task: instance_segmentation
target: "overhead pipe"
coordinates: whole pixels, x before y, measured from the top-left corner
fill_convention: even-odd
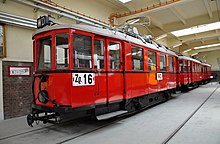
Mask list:
[[[10,17],[14,17],[20,19],[27,21],[29,21],[34,23],[37,22],[33,19],[28,18],[19,16],[15,16],[15,15],[3,12],[0,12],[1,15],[5,15]]]
[[[16,21],[18,22],[25,23],[32,25],[36,25],[35,26],[37,25],[35,20],[31,21],[23,19],[22,17],[18,17],[14,15],[8,15],[5,13],[0,12],[0,17],[3,18]]]
[[[29,0],[31,1],[48,7],[59,11],[64,12],[68,14],[72,15],[76,17],[78,17],[82,19],[84,19],[88,21],[92,22],[96,24],[98,24],[102,26],[108,27],[108,24],[99,20],[98,20],[94,18],[89,17],[79,13],[75,12],[72,10],[71,10],[59,5],[51,3],[51,2],[40,0]]]
[[[34,26],[31,25],[18,22],[12,21],[6,19],[2,19],[0,16],[0,22],[11,24],[20,26],[25,27],[36,29],[38,27]]]
[[[115,26],[114,21],[114,19],[119,18],[120,18],[124,17],[129,16],[140,13],[145,12],[156,9],[162,7],[167,6],[174,3],[181,1],[179,0],[171,0],[169,1],[168,1],[161,3],[156,4],[150,7],[148,7],[137,10],[123,13],[124,14],[119,14],[115,13],[111,14],[109,20],[110,26]]]
[[[21,27],[35,28],[33,29],[37,28],[37,24],[35,20],[23,17],[17,16],[15,15],[2,12],[0,12],[0,22],[6,23],[14,25],[23,26]]]
[[[20,3],[25,5],[40,9],[40,10],[51,13],[57,14],[57,15],[72,19],[77,20],[75,21],[79,21],[90,25],[101,27],[101,26],[92,22],[82,19],[78,18],[74,16],[72,16],[68,14],[59,12],[55,10],[53,10],[37,5],[34,4],[26,1],[24,0],[14,0],[14,2]]]

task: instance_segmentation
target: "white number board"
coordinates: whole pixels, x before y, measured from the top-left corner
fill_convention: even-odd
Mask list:
[[[163,80],[163,76],[162,73],[157,73],[157,80]]]
[[[93,73],[72,73],[72,86],[84,86],[95,85],[95,74]]]

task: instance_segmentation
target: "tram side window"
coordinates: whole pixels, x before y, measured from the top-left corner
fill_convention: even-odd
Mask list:
[[[184,61],[184,72],[187,72],[187,61]]]
[[[98,69],[103,69],[104,67],[104,41],[100,40],[95,40],[94,43],[94,67]]]
[[[160,71],[166,71],[166,56],[162,54],[160,54]]]
[[[52,40],[51,37],[46,38],[42,39],[38,42],[40,43],[39,46],[39,52],[38,59],[39,57],[38,66],[38,70],[47,70],[51,69],[51,58],[52,60],[51,55]]]
[[[68,68],[69,62],[69,56],[68,41],[68,34],[66,33],[62,34],[57,34],[56,37],[56,68]]]
[[[148,51],[148,70],[151,71],[156,71],[156,52]]]
[[[183,61],[179,61],[179,72],[183,72],[182,65],[183,67]]]
[[[188,61],[188,72],[192,72],[191,71],[190,65],[191,67],[190,61]]]
[[[109,51],[110,66],[111,69],[116,69],[114,70],[120,69],[120,45],[119,43],[111,42],[110,42],[108,47]]]
[[[174,64],[173,57],[169,56],[168,58],[169,64],[169,72],[174,72]]]
[[[74,57],[73,58],[74,64],[74,68],[90,68],[91,70],[92,66],[92,39],[91,37],[78,34],[73,34],[73,53]]]
[[[132,46],[132,70],[144,70],[143,65],[143,49],[141,48],[136,47]]]
[[[192,72],[195,72],[195,63],[192,63]]]

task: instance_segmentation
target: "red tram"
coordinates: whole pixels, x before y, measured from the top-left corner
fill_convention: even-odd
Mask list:
[[[208,82],[210,78],[211,74],[211,65],[203,63],[195,59],[185,56],[179,56],[179,72],[180,72],[178,77],[179,79],[179,86],[180,86],[182,90],[186,90],[190,87],[195,87],[199,85],[199,84],[203,84]]]
[[[188,57],[183,56],[179,56],[174,52],[169,49],[139,35],[95,27],[82,25],[56,25],[45,27],[37,30],[33,37],[34,43],[34,70],[33,93],[34,98],[32,106],[32,113],[27,116],[27,123],[31,126],[34,121],[40,121],[53,123],[86,116],[95,116],[99,119],[103,119],[129,112],[132,112],[157,103],[167,100],[171,94],[178,87],[195,83],[204,82],[209,80],[210,70],[210,66]]]

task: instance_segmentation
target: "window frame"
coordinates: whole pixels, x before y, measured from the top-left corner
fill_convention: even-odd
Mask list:
[[[183,72],[186,73],[188,72],[188,62],[189,61],[185,60],[183,62]],[[185,64],[186,64],[186,65],[185,66]]]
[[[175,70],[174,57],[175,56],[169,55],[168,58],[168,69],[170,70],[167,70],[171,73],[174,73],[175,72],[174,68]],[[172,61],[172,72],[170,69],[170,57]]]
[[[37,71],[49,71],[53,70],[53,36],[50,34],[43,36],[37,39],[37,50],[36,48],[37,55],[36,53],[37,57],[36,66]],[[47,38],[51,38],[51,50],[50,55],[51,65],[50,69],[39,69],[40,55],[40,45],[41,47],[40,41],[42,40],[49,39]]]
[[[160,72],[167,72],[167,58],[166,54],[162,53],[159,53],[159,55],[160,61],[159,62],[161,62],[161,56],[165,57],[164,58],[165,66],[164,66],[163,67],[162,71],[161,68],[160,63],[159,64],[159,68]],[[165,67],[165,71],[164,68]]]
[[[70,55],[71,55],[70,52],[72,48],[70,46],[71,40],[70,42],[70,37],[71,35],[69,31],[55,31],[54,36],[54,47],[55,61],[54,62],[56,71],[57,70],[70,69],[70,62],[71,64],[70,58],[71,60]],[[57,68],[57,62],[56,51],[57,53],[56,44],[56,35],[60,34],[64,34],[65,32],[68,36],[68,49],[69,51],[68,56],[69,62],[68,67],[61,68]]]
[[[158,52],[153,50],[147,50],[147,62],[148,72],[157,72],[157,68],[158,64],[157,65],[158,58],[157,60],[158,55],[157,57]],[[149,70],[149,67],[154,65],[149,65],[149,52],[154,53],[155,53],[155,70]]]
[[[134,45],[131,45],[131,52],[130,50],[131,54],[131,70],[134,71],[144,71],[145,70],[144,61],[145,61],[144,58],[144,48]],[[142,69],[138,70],[134,70],[133,67],[133,62],[132,49],[134,48],[143,50],[142,51]],[[141,68],[141,65],[140,66]]]
[[[94,55],[93,57],[94,53],[94,34],[88,33],[89,32],[84,32],[79,30],[75,31],[77,30],[72,30],[71,35],[70,33],[71,41],[71,53],[72,57],[70,57],[72,61],[71,64],[72,62],[72,66],[71,68],[76,70],[81,69],[86,70],[90,70],[94,69]],[[74,34],[86,36],[91,37],[91,62],[92,66],[91,68],[87,68],[79,67],[80,68],[74,67],[75,66],[74,57],[74,53],[73,53],[75,48],[73,46],[73,39],[74,41],[73,36]]]
[[[94,39],[93,43],[94,42],[93,46],[94,54],[93,52],[93,56],[94,62],[93,60],[94,69],[102,71],[106,70],[106,60],[107,62],[106,55],[106,43],[105,39],[101,37],[96,36],[95,35]],[[98,68],[100,69],[96,68],[95,67],[95,63],[94,65],[95,59],[94,57],[95,53],[95,40],[103,41],[104,43],[104,49],[103,47],[104,51],[104,68]]]
[[[116,40],[116,39],[109,38],[107,41],[107,56],[106,54],[107,58],[107,64],[108,62],[107,70],[114,71],[122,71],[123,69],[123,64],[122,66],[123,60],[122,55],[123,57],[122,53],[123,49],[122,44],[120,40]],[[109,45],[111,42],[116,43],[118,43],[120,47],[119,50],[120,48],[119,56],[120,54],[120,59],[119,57],[120,63],[120,69],[113,69],[111,68],[110,59],[110,54]]]

